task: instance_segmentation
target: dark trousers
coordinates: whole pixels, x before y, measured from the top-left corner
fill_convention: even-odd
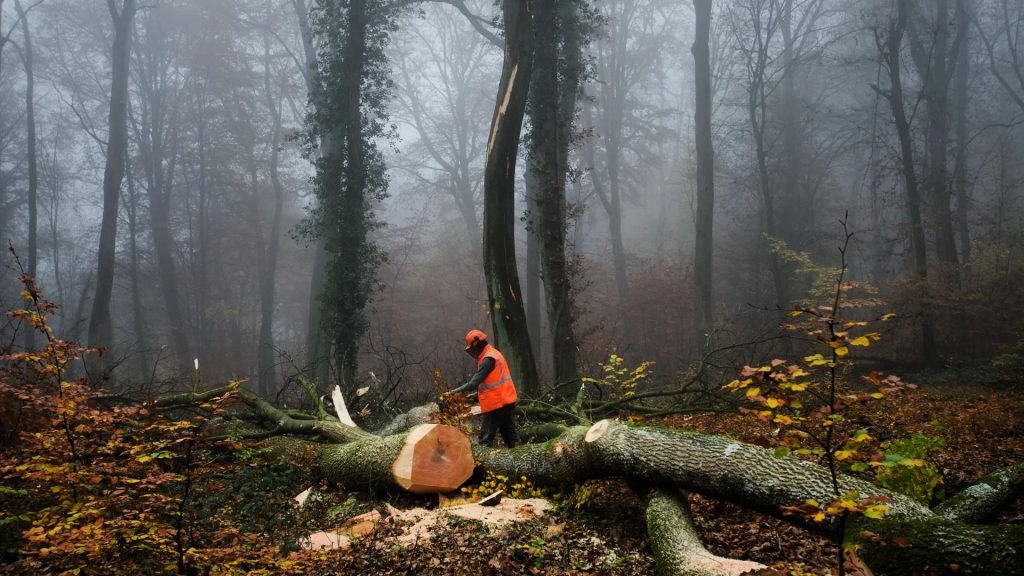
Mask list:
[[[493,411],[487,412],[482,414],[482,425],[480,437],[480,444],[487,446],[494,446],[495,436],[499,430],[506,447],[513,447],[519,444],[519,439],[515,424],[514,416],[515,402]]]

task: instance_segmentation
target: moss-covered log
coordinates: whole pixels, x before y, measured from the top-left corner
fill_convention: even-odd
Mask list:
[[[655,558],[658,576],[737,576],[746,572],[763,569],[764,565],[755,562],[726,558],[712,554],[703,545],[692,521],[686,495],[677,491],[654,488],[645,491],[646,514],[649,542]]]
[[[814,463],[790,457],[778,458],[770,450],[719,436],[678,430],[627,426],[603,421],[594,425],[594,431],[603,425],[607,428],[601,434],[592,434],[587,449],[608,473],[645,481],[655,485],[672,486],[724,499],[770,514],[780,515],[779,507],[798,505],[809,499],[827,503],[834,499],[830,475],[827,469]],[[861,497],[882,496],[889,500],[889,516],[895,518],[917,518],[931,516],[931,512],[911,498],[880,488],[866,481],[847,476],[840,476],[840,492],[856,491]]]
[[[648,517],[652,546],[667,570],[677,573],[691,562],[703,570],[718,561],[706,557],[687,516],[684,502],[676,494],[682,489],[730,501],[804,526],[819,534],[835,536],[836,525],[810,522],[798,515],[785,515],[782,507],[799,505],[808,500],[831,502],[834,493],[828,469],[803,459],[775,457],[772,451],[720,436],[673,429],[629,426],[604,419],[590,427],[545,428],[543,436],[562,432],[546,442],[504,450],[473,446],[473,456],[481,469],[512,477],[525,476],[538,485],[561,485],[599,478],[618,477],[656,489],[648,500]],[[846,531],[847,544],[878,576],[915,573],[984,574],[1024,574],[1024,526],[980,526],[967,523],[988,519],[999,507],[1020,491],[1024,478],[1024,464],[996,472],[934,512],[910,498],[881,488],[861,479],[840,475],[840,491],[856,491],[861,498],[883,496],[890,509],[882,520],[858,519]],[[433,481],[420,482],[396,479],[395,464],[411,436],[422,438],[423,434],[402,433],[382,436],[334,423],[294,419],[247,393],[238,394],[268,428],[320,437],[332,443],[313,444],[323,477],[352,489],[395,490],[416,485],[435,489]],[[212,392],[171,397],[163,407],[213,399]],[[400,429],[424,416],[419,414],[396,420],[392,429]],[[443,448],[419,461],[444,462],[447,450]],[[465,462],[467,478],[473,462]],[[332,427],[341,428],[333,439]],[[457,434],[460,443],[469,441]]]
[[[876,576],[901,576],[911,574],[924,574],[970,576],[1013,576],[1024,574],[1024,526],[1016,525],[985,526],[960,523],[934,516],[926,519],[884,519],[880,521],[863,520],[852,526],[848,533],[847,544],[855,546],[859,556],[874,572]]]
[[[1014,466],[998,469],[936,508],[936,513],[947,520],[966,523],[981,523],[989,521],[1011,501],[1024,491],[1024,462]]]

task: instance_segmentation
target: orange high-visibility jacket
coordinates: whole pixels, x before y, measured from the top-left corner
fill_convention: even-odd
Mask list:
[[[489,357],[495,360],[495,367],[478,386],[478,397],[482,413],[490,412],[517,401],[517,393],[504,356],[492,345],[488,344],[478,358],[478,368],[485,358]]]

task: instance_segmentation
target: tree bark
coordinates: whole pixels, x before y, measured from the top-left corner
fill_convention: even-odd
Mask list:
[[[543,373],[546,362],[543,351],[543,338],[541,332],[541,311],[544,307],[541,301],[540,242],[537,222],[538,218],[537,193],[537,175],[530,161],[528,161],[524,180],[527,209],[526,226],[526,269],[525,273],[527,326],[533,350],[539,369],[539,373]]]
[[[893,117],[900,146],[900,156],[905,187],[907,213],[911,231],[911,245],[915,277],[921,284],[920,288],[923,298],[928,291],[928,267],[923,224],[921,214],[921,203],[915,165],[913,142],[911,132],[904,105],[904,96],[901,75],[901,63],[900,52],[906,25],[909,6],[907,0],[898,0],[896,17],[884,41],[879,39],[879,49],[886,61],[890,85],[889,91],[882,94],[888,99]],[[933,328],[933,322],[927,310],[921,310],[921,330],[922,354],[926,362],[933,364],[937,363],[938,357]]]
[[[573,325],[571,292],[566,256],[566,203],[565,190],[569,136],[572,130],[579,79],[579,47],[573,0],[560,0],[538,5],[534,15],[534,46],[529,108],[532,127],[530,135],[530,167],[536,178],[535,203],[536,209],[530,216],[540,244],[542,274],[556,385],[578,379],[577,360],[578,354]],[[560,64],[559,45],[564,45],[564,74],[559,74]]]
[[[959,494],[947,500],[937,507],[936,511],[939,516],[952,521],[964,523],[983,523],[990,520],[1024,490],[1024,463],[1006,468],[996,470]]]
[[[279,98],[274,97],[270,75],[270,67],[269,38],[265,38],[264,65],[264,101],[273,122],[271,142],[270,177],[273,193],[273,208],[267,249],[260,254],[260,278],[259,282],[261,315],[258,358],[258,381],[261,392],[269,398],[276,390],[275,349],[273,335],[277,259],[279,250],[284,202],[284,192],[279,173],[279,151],[281,144],[282,122]],[[262,226],[256,232],[262,236]]]
[[[326,384],[329,366],[327,350],[328,346],[322,323],[322,305],[321,296],[324,286],[324,278],[327,256],[324,239],[320,238],[314,244],[314,261],[310,283],[306,346],[306,364],[307,370],[318,384]],[[297,18],[303,49],[304,64],[303,75],[307,89],[307,96],[311,104],[315,107],[320,101],[322,89],[318,71],[316,50],[305,0],[291,0]],[[324,132],[320,140],[320,148],[317,153],[318,158],[328,157],[334,147],[332,133]]]
[[[135,0],[124,0],[119,12],[114,0],[107,0],[108,9],[114,24],[114,35],[111,52],[112,66],[111,90],[108,119],[108,134],[103,189],[103,208],[97,262],[96,285],[89,325],[89,347],[109,348],[113,343],[113,329],[110,308],[113,286],[119,196],[125,170],[125,155],[127,148],[127,118],[129,62],[131,50],[132,24],[136,10]],[[109,363],[104,361],[97,366],[105,371]]]
[[[137,348],[137,366],[139,382],[145,382],[150,373],[148,358],[148,341],[141,297],[141,285],[138,241],[138,194],[131,171],[130,163],[126,158],[128,198],[127,209],[127,219],[129,238],[131,290],[133,323]]]
[[[488,303],[496,343],[503,351],[510,365],[510,369],[520,388],[528,397],[539,393],[539,380],[527,326],[518,274],[514,234],[515,218],[515,167],[531,72],[530,55],[530,3],[517,0],[504,0],[503,10],[506,27],[504,61],[487,148],[484,181],[483,260],[488,295]]]
[[[141,104],[141,125],[135,126],[146,177],[146,191],[149,202],[149,220],[164,306],[169,327],[178,378],[187,378],[192,372],[193,357],[181,305],[181,298],[175,259],[175,241],[171,226],[171,197],[173,189],[178,146],[177,103],[172,103],[173,95],[164,66],[168,65],[162,38],[147,38],[148,42],[139,47],[136,63]],[[159,18],[161,14],[150,12],[149,18]]]
[[[970,59],[968,50],[970,28],[963,31],[964,37],[959,46],[954,83],[955,117],[956,162],[954,176],[954,182],[957,210],[957,227],[960,249],[960,259],[964,266],[965,275],[970,276],[971,241],[968,217],[969,213],[968,182],[968,157],[969,137],[967,131],[968,106],[970,101],[969,90]]]
[[[708,351],[713,323],[712,302],[714,186],[714,154],[712,138],[711,75],[709,47],[712,11],[712,0],[695,0],[695,39],[691,49],[694,58],[696,103],[695,114],[695,132],[697,163],[697,201],[694,264],[695,299],[694,304],[694,343],[699,356]]]
[[[27,15],[19,0],[15,0],[15,8],[20,21],[23,38],[23,44],[21,52],[26,76],[26,136],[28,175],[28,239],[27,274],[35,280],[37,274],[38,206],[38,172],[34,93],[33,50]],[[35,350],[35,330],[25,330],[25,350]]]
[[[953,230],[947,156],[949,91],[951,68],[956,64],[956,57],[965,27],[962,27],[954,44],[954,59],[949,63],[950,48],[949,39],[949,0],[936,0],[934,30],[925,31],[934,39],[931,46],[925,47],[917,37],[915,20],[909,20],[911,35],[912,55],[920,75],[925,78],[924,95],[927,105],[928,136],[927,141],[927,170],[925,180],[931,203],[935,245],[937,260],[944,265],[942,272],[943,277],[958,284],[959,276],[957,268],[958,261]]]
[[[645,496],[647,529],[650,545],[656,561],[657,575],[662,576],[737,576],[749,571],[764,569],[764,565],[754,562],[720,557],[709,552],[702,543],[690,515],[690,510],[685,493],[657,488],[646,490]]]
[[[417,459],[436,462],[450,457],[471,469],[470,459],[478,464],[480,471],[515,477],[525,476],[538,485],[566,485],[596,478],[623,478],[633,484],[654,488],[647,496],[651,544],[663,574],[735,574],[740,564],[712,556],[701,546],[678,490],[688,490],[735,503],[803,526],[820,535],[835,536],[839,527],[833,522],[814,522],[799,515],[787,515],[783,507],[800,505],[810,499],[825,503],[834,500],[832,473],[825,466],[791,457],[777,458],[771,450],[715,435],[680,430],[625,425],[604,419],[594,425],[566,428],[549,441],[504,450],[474,445],[472,459],[460,448],[436,447],[432,441],[421,443],[432,453]],[[909,497],[882,489],[864,480],[839,474],[837,481],[841,492],[855,491],[859,498],[879,497],[889,506],[883,519],[855,518],[846,532],[846,544],[853,544],[875,574],[943,573],[1017,575],[1024,566],[1024,525],[981,526],[962,523],[985,518],[973,515],[972,509],[996,510],[1024,487],[1024,463],[998,472],[954,499],[962,501],[936,513]],[[403,469],[396,472],[396,461],[408,463],[408,446],[427,436],[423,427],[380,437],[334,420],[296,420],[245,390],[234,392],[273,433],[285,433],[316,437],[329,443],[313,445],[319,475],[348,489],[395,490],[407,485],[436,486],[429,481],[406,483]],[[199,393],[188,392],[161,397],[155,404],[165,410],[185,407],[233,392],[231,385]],[[309,444],[281,438],[279,447],[285,451],[302,450]]]

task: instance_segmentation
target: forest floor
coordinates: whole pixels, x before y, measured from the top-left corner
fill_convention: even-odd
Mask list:
[[[621,481],[590,482],[582,496],[566,497],[551,513],[497,530],[472,520],[450,517],[436,525],[431,542],[402,547],[392,537],[400,527],[386,523],[374,533],[354,540],[350,549],[326,552],[313,574],[448,574],[452,575],[517,574],[654,574],[654,562],[647,542],[642,503]],[[859,416],[882,438],[906,437],[915,433],[944,438],[945,446],[932,451],[929,458],[943,473],[945,494],[953,495],[992,470],[1024,460],[1024,398],[1018,388],[991,385],[925,385],[912,393],[878,404]],[[694,519],[709,550],[719,555],[757,561],[779,569],[778,574],[804,573],[829,574],[832,552],[827,541],[783,521],[702,496],[691,495]],[[721,434],[764,445],[770,430],[762,423],[737,413],[661,418],[651,423]],[[391,503],[398,507],[436,507],[437,498],[400,497]],[[1024,522],[1024,502],[1018,500],[1001,515],[1001,522]],[[366,503],[359,506],[362,511],[374,504]]]

